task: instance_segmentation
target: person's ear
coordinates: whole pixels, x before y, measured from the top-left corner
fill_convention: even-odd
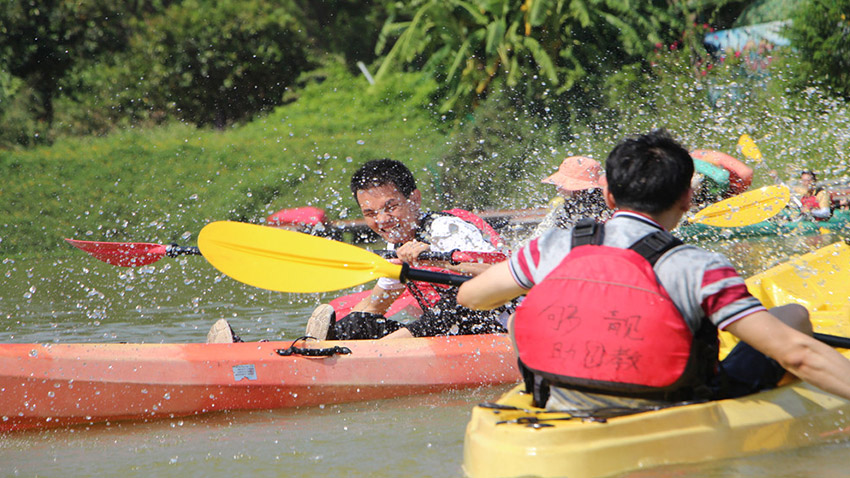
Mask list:
[[[609,190],[607,184],[603,188],[602,192],[607,206],[612,210],[616,209],[616,201],[613,195]]]
[[[694,190],[692,187],[689,187],[687,191],[681,196],[679,203],[680,209],[685,212],[689,210],[692,205]]]
[[[414,203],[417,207],[421,206],[421,192],[417,189],[416,189],[409,195],[408,200]]]

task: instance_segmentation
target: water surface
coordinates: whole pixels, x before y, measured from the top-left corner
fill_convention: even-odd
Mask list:
[[[496,398],[506,387],[492,387],[466,391],[301,409],[218,413],[201,416],[145,422],[124,422],[0,435],[0,476],[109,476],[220,477],[247,476],[462,477],[463,432],[473,404]],[[312,308],[336,294],[280,294],[252,288],[223,277],[200,257],[166,258],[150,266],[134,269],[119,268],[97,261],[74,249],[51,258],[6,259],[0,266],[0,343],[140,342],[157,343],[202,341],[215,319],[227,317],[238,334],[247,340],[297,338],[301,333]],[[636,472],[624,476],[639,477],[850,477],[850,444],[841,443],[767,455]],[[705,246],[728,255],[746,275],[779,263],[793,253],[806,252],[839,239],[831,236],[714,242]]]

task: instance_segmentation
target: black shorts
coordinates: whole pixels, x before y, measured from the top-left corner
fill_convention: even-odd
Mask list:
[[[717,399],[734,398],[774,388],[786,372],[778,362],[755,349],[741,340],[733,349],[724,360],[720,362],[719,382],[717,384]]]

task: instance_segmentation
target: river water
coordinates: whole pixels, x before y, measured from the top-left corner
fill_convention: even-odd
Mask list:
[[[473,404],[495,398],[507,387],[491,387],[465,391],[291,410],[226,412],[186,418],[106,424],[0,435],[0,477],[136,476],[213,477],[253,476],[460,477],[464,429]],[[220,275],[200,257],[167,258],[144,268],[128,269],[104,264],[68,246],[67,250],[52,257],[5,259],[0,267],[0,343],[202,342],[212,322],[225,316],[245,340],[298,338],[313,307],[335,295],[274,293],[245,286]],[[840,443],[775,454],[643,471],[624,475],[638,477],[850,477],[850,443]],[[718,242],[703,245],[728,255],[745,274],[752,274],[784,260],[791,254],[805,252],[840,239],[831,235],[802,238]]]

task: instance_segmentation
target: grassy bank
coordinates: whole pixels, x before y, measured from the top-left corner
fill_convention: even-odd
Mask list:
[[[794,178],[802,167],[816,169],[824,180],[846,176],[850,134],[850,110],[845,103],[812,90],[799,97],[784,96],[780,74],[771,83],[746,85],[733,78],[725,88],[707,89],[705,82],[671,68],[660,80],[636,89],[634,81],[613,84],[609,92],[622,98],[616,111],[604,111],[574,124],[568,136],[547,130],[535,118],[523,117],[495,99],[480,105],[475,117],[452,123],[430,111],[428,96],[435,86],[415,75],[399,75],[373,88],[362,78],[333,65],[294,94],[291,102],[265,117],[222,132],[176,124],[143,130],[131,129],[108,136],[61,140],[51,147],[0,152],[0,256],[67,249],[61,238],[193,244],[200,229],[209,221],[229,219],[259,222],[276,210],[310,204],[325,209],[333,219],[359,215],[347,185],[352,171],[366,160],[387,157],[405,160],[417,176],[427,207],[525,207],[541,205],[555,193],[550,186],[540,185],[540,178],[554,171],[563,156],[581,154],[603,159],[614,143],[625,135],[665,126],[689,148],[712,148],[735,155],[737,139],[743,132],[752,135],[767,159],[756,167],[755,186],[771,182],[766,170],[775,169],[784,180]]]
[[[310,204],[327,209],[335,217],[351,216],[354,203],[346,186],[349,175],[363,161],[387,156],[404,160],[423,175],[445,147],[445,133],[424,105],[432,86],[412,76],[400,76],[372,90],[364,78],[351,76],[342,69],[330,69],[323,78],[299,91],[295,101],[249,124],[224,131],[204,130],[178,124],[143,130],[130,130],[101,138],[64,139],[53,146],[21,151],[0,151],[0,171],[4,177],[0,190],[0,250],[3,256],[65,247],[62,237],[95,240],[169,242],[192,243],[201,227],[209,221],[227,219],[258,221],[278,209]],[[424,181],[422,187],[430,190],[431,182]]]

